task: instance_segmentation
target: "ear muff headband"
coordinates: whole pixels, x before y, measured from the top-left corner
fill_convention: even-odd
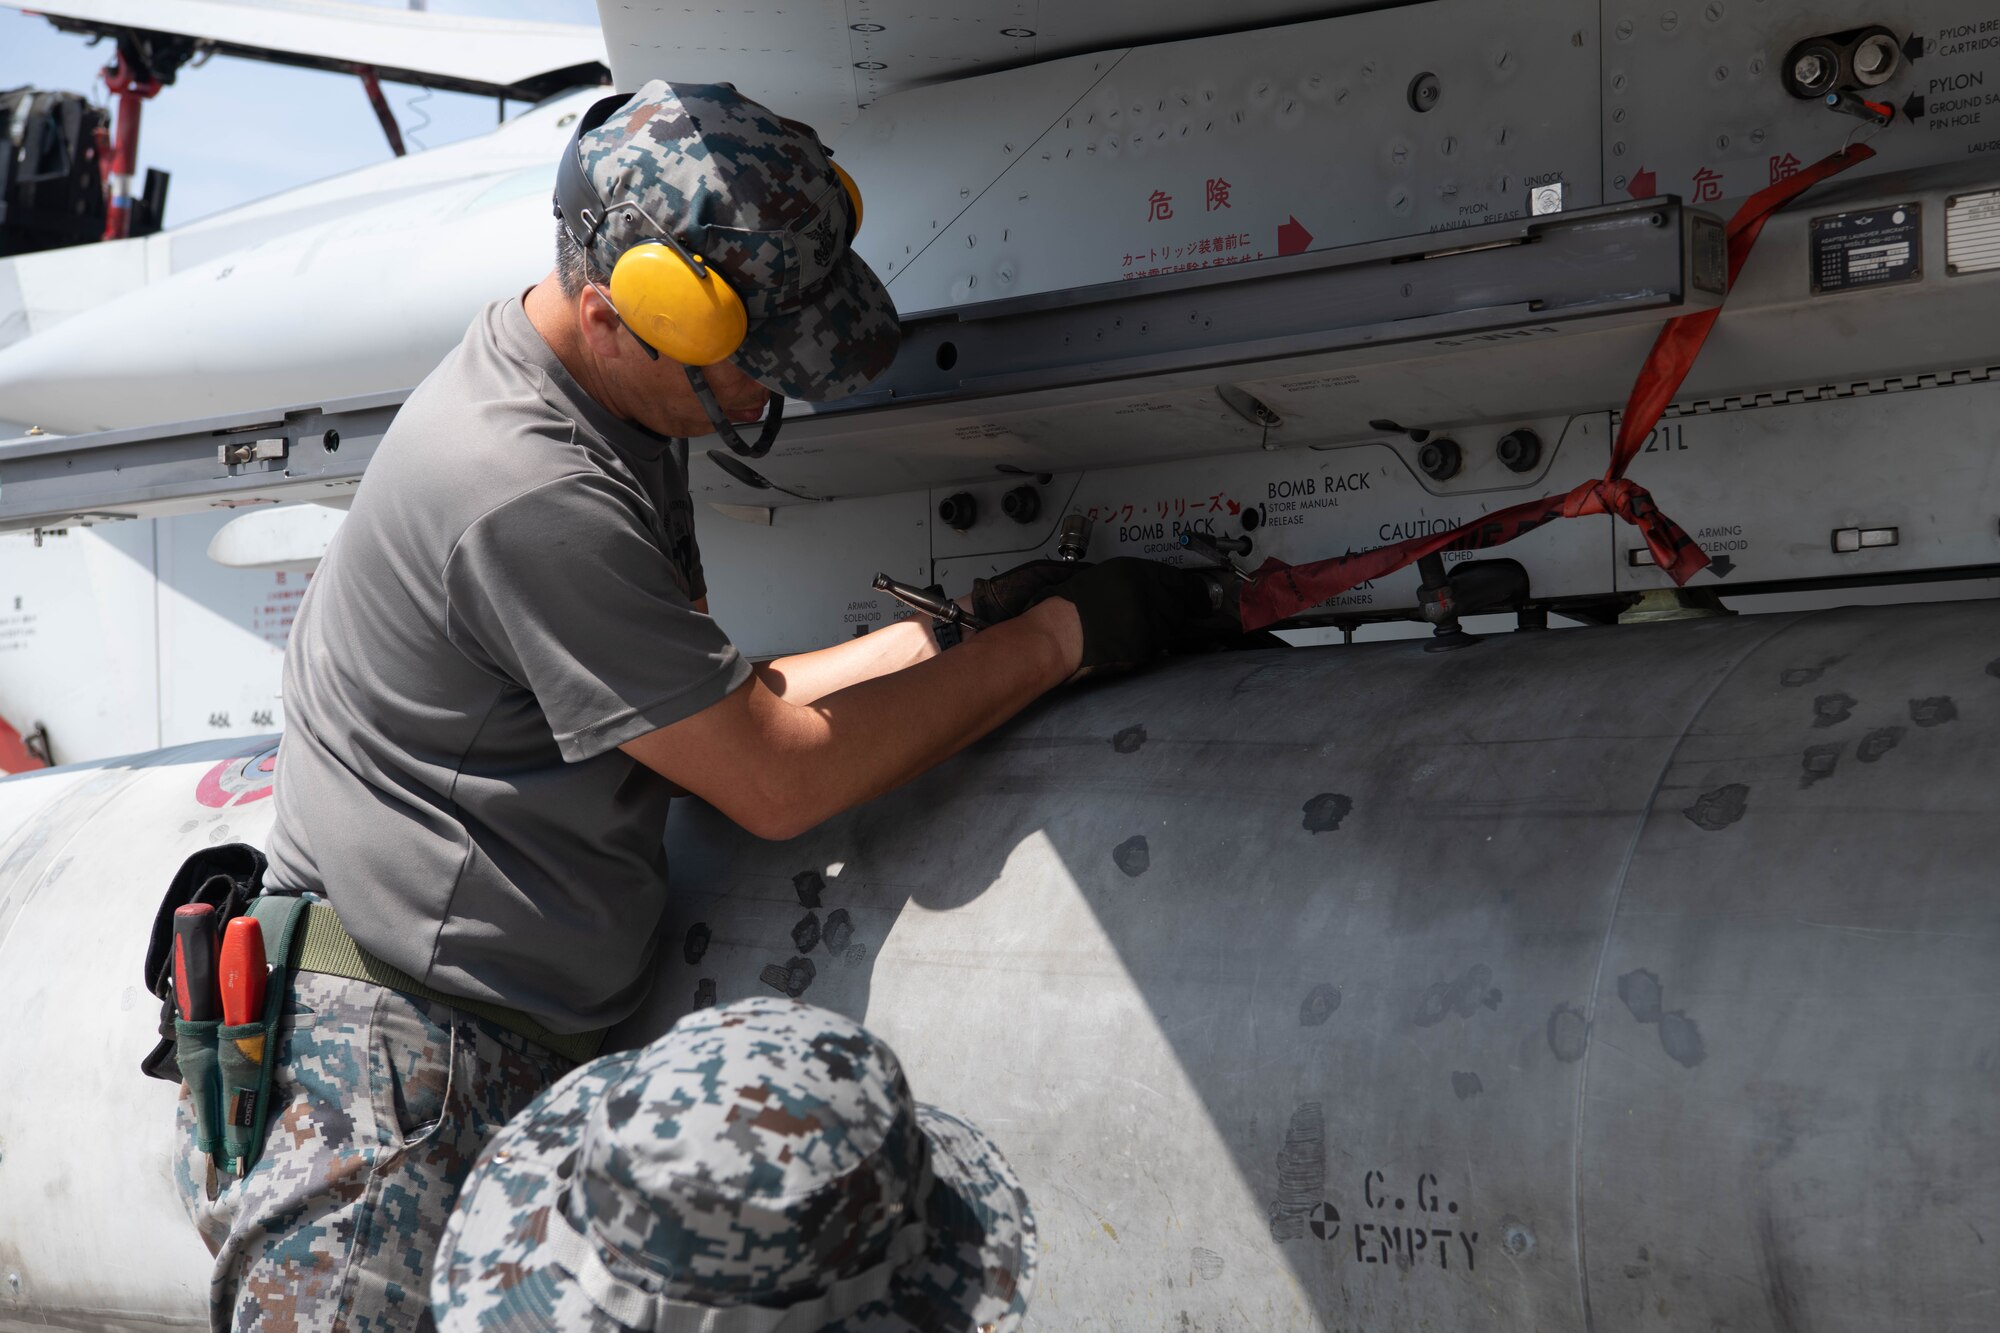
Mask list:
[[[656,235],[626,249],[613,266],[609,296],[614,309],[647,350],[690,366],[715,365],[737,352],[748,332],[748,315],[741,298],[702,256],[690,253],[669,230],[641,211]],[[554,210],[587,255],[610,210],[583,169],[579,151],[581,136],[603,124],[629,98],[621,94],[598,100],[582,115],[558,166]],[[857,185],[844,169],[828,160],[850,202],[853,221],[848,238],[850,243],[859,229],[863,206]],[[627,200],[614,208],[638,208]]]
[[[863,211],[862,199],[858,186],[851,176],[836,162],[829,159],[829,163],[833,168],[850,201],[853,218],[853,224],[848,237],[850,246],[862,225]]]

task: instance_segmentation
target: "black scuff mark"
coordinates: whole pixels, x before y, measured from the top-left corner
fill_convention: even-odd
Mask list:
[[[1300,1103],[1290,1118],[1283,1146],[1275,1158],[1278,1182],[1277,1196],[1269,1204],[1269,1223],[1272,1239],[1280,1242],[1299,1238],[1304,1232],[1306,1214],[1324,1199],[1326,1173],[1325,1120],[1321,1102]]]
[[[1220,1277],[1225,1269],[1225,1262],[1222,1256],[1216,1252],[1203,1247],[1191,1247],[1190,1256],[1194,1276],[1199,1280],[1211,1281]]]
[[[1112,857],[1119,870],[1129,877],[1136,878],[1146,872],[1150,865],[1149,845],[1144,835],[1135,835],[1118,845],[1113,851]]]
[[[694,992],[692,1008],[696,1010],[715,1007],[717,1003],[717,992],[715,979],[703,977],[697,980]]]
[[[1844,692],[1817,696],[1814,702],[1814,719],[1812,725],[1816,728],[1831,727],[1849,719],[1859,702]]]
[[[1781,687],[1794,688],[1815,682],[1824,674],[1825,667],[1794,668],[1786,669],[1781,673],[1780,682]]]
[[[1756,1228],[1760,1263],[1764,1276],[1763,1289],[1772,1318],[1772,1326],[1783,1333],[1802,1333],[1812,1327],[1801,1304],[1797,1267],[1777,1235],[1777,1223],[1768,1205],[1764,1205],[1759,1212]]]
[[[1136,752],[1146,743],[1147,733],[1143,725],[1135,725],[1117,732],[1113,737],[1111,743],[1115,752],[1122,755],[1128,755]]]
[[[1857,745],[1857,759],[1863,763],[1874,763],[1896,747],[1906,733],[1906,729],[1898,724],[1875,729],[1867,733]]]
[[[854,926],[848,909],[839,908],[828,914],[821,931],[821,939],[830,955],[838,957],[846,954],[855,932]]]
[[[810,911],[795,924],[791,931],[791,937],[798,954],[808,954],[820,944],[822,933],[821,923],[816,913]]]
[[[1935,696],[1923,699],[1913,699],[1909,701],[1909,713],[1911,721],[1919,727],[1933,727],[1958,720],[1959,714],[1952,696]]]
[[[808,909],[816,909],[821,906],[825,883],[821,874],[815,871],[807,870],[794,875],[792,882],[800,905]]]
[[[1687,1017],[1683,1010],[1663,1013],[1659,1021],[1659,1035],[1662,1048],[1673,1060],[1690,1070],[1706,1060],[1706,1050],[1697,1022]]]
[[[1353,801],[1349,796],[1337,793],[1320,793],[1309,799],[1302,807],[1304,829],[1315,834],[1338,830],[1343,820],[1353,811]]]
[[[798,998],[809,988],[816,976],[816,968],[810,959],[796,955],[787,964],[769,963],[760,971],[760,981],[793,998]]]
[[[1663,989],[1657,976],[1649,970],[1639,969],[1620,976],[1616,985],[1619,996],[1635,1020],[1643,1024],[1658,1023],[1663,1011]]]
[[[1560,1003],[1552,1010],[1546,1025],[1547,1040],[1553,1054],[1561,1062],[1572,1063],[1583,1058],[1587,1045],[1589,1025],[1582,1011],[1571,1003]]]
[[[1706,1049],[1698,1024],[1681,1010],[1665,1011],[1665,988],[1657,975],[1648,969],[1637,969],[1620,976],[1617,983],[1619,997],[1635,1020],[1642,1024],[1657,1025],[1661,1046],[1667,1055],[1686,1068],[1694,1068],[1706,1058]]]
[[[1329,983],[1322,983],[1312,988],[1300,1003],[1299,1022],[1301,1026],[1314,1027],[1323,1025],[1340,1006],[1342,998],[1340,988]]]
[[[690,967],[699,963],[709,947],[712,937],[712,930],[706,923],[698,922],[691,925],[684,936],[683,947],[683,959]]]
[[[1483,1084],[1477,1072],[1464,1072],[1454,1071],[1451,1076],[1453,1091],[1458,1100],[1465,1101],[1483,1092]]]
[[[1745,813],[1750,789],[1746,784],[1731,783],[1700,795],[1683,813],[1696,826],[1706,831],[1718,831],[1739,821]]]
[[[1987,663],[1985,669],[1986,674],[2000,680],[2000,658],[1996,658]]]
[[[1486,1007],[1497,1008],[1499,992],[1491,987],[1492,971],[1486,964],[1475,964],[1453,981],[1433,983],[1426,991],[1419,1003],[1414,1019],[1417,1026],[1427,1028],[1441,1022],[1448,1014],[1456,1013],[1462,1018],[1471,1018],[1490,995],[1493,1002]]]
[[[1845,746],[1841,744],[1821,744],[1807,747],[1802,756],[1801,789],[1810,788],[1818,782],[1830,777],[1835,773],[1839,757]]]

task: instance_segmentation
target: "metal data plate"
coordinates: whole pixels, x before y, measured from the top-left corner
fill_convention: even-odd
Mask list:
[[[1608,415],[1595,415],[1530,423],[1544,441],[1543,467],[1530,479],[1508,472],[1492,455],[1499,429],[1463,433],[1464,471],[1445,489],[1414,468],[1415,446],[1405,441],[1242,455],[1056,477],[1043,491],[1094,520],[1089,559],[1135,556],[1191,565],[1204,564],[1177,544],[1182,531],[1251,539],[1252,551],[1237,564],[1251,570],[1271,556],[1295,565],[1458,527],[1508,505],[1559,493],[1602,471],[1608,458]],[[1599,517],[1554,522],[1491,554],[1521,560],[1537,597],[1584,595],[1605,590],[1609,519]],[[997,517],[961,535],[939,530],[935,539],[939,579],[954,594],[979,577],[1039,555],[1054,555],[1053,528],[1038,546],[999,550],[1009,524]],[[1361,615],[1415,608],[1418,576],[1411,567],[1343,595],[1326,613]]]
[[[1907,202],[1883,208],[1818,217],[1811,219],[1811,290],[1818,294],[1915,281],[1922,277],[1923,217],[1920,202]]]
[[[2000,480],[1979,441],[1987,436],[2000,405],[2000,382],[1981,382],[1668,419],[1658,427],[1631,472],[1716,562],[1690,586],[1710,587],[1943,570],[2000,563]],[[1618,588],[1629,591],[1670,586],[1630,528],[1616,530]]]
[[[1947,272],[1954,276],[2000,269],[2000,189],[1953,197],[1947,201],[1946,248]]]

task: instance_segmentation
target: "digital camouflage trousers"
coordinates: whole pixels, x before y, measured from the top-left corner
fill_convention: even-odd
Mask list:
[[[209,1158],[196,1150],[192,1111],[184,1088],[177,1113],[177,1181],[191,1215],[215,1262],[210,1284],[210,1324],[215,1333],[407,1333],[434,1327],[427,1303],[433,1251],[467,1174],[490,1135],[572,1065],[568,1061],[484,1019],[369,983],[315,973],[295,973],[279,1031],[269,1128],[261,1155],[243,1179],[211,1173]]]

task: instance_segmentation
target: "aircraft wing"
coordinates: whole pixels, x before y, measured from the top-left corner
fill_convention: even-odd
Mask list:
[[[383,79],[481,95],[536,100],[567,87],[603,81],[604,41],[598,30],[588,26],[398,10],[332,0],[87,0],[38,0],[32,5],[4,5],[40,14],[67,30],[97,32],[127,28],[192,36],[222,54],[342,72],[369,65]]]

